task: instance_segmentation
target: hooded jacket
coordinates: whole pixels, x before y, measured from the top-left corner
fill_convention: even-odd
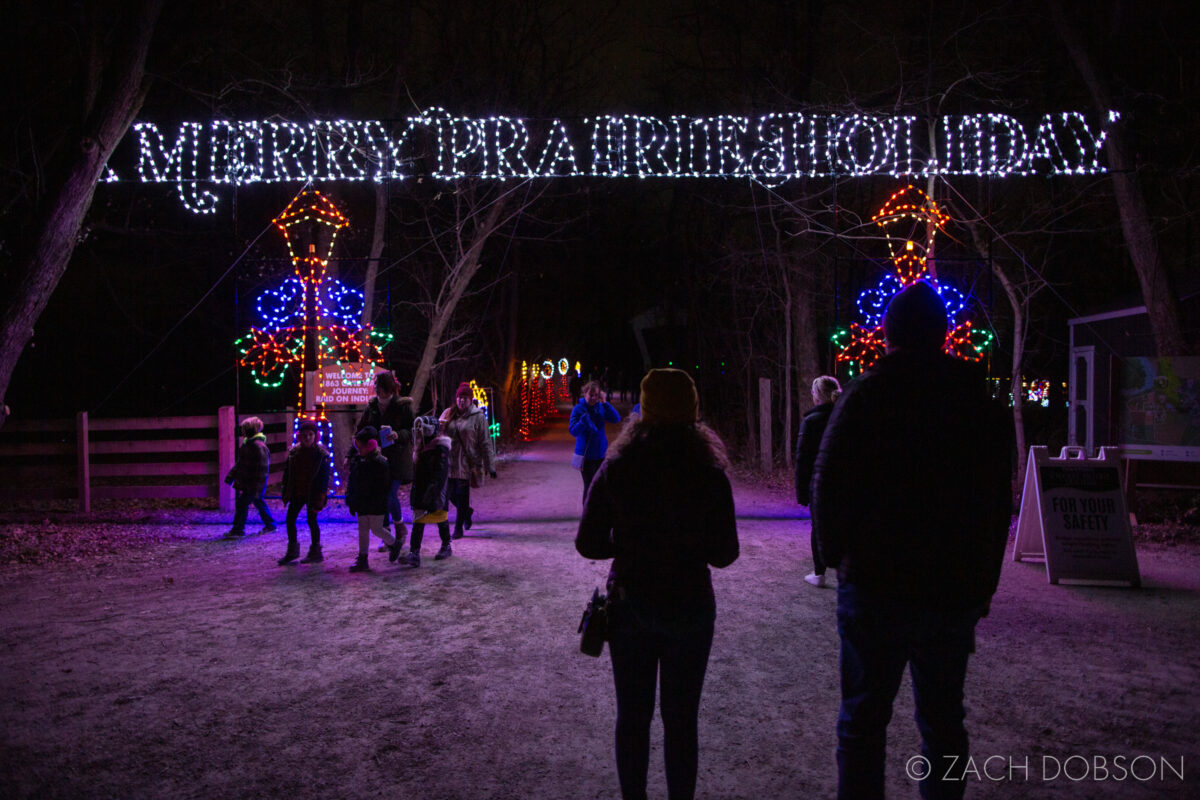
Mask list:
[[[847,388],[834,407],[817,456],[813,481],[813,522],[824,560],[839,571],[839,583],[853,584],[863,596],[881,602],[957,610],[987,605],[997,586],[1011,517],[1010,475],[1012,434],[1004,409],[992,399],[978,368],[939,352],[891,352]]]
[[[451,441],[447,435],[439,435],[423,447],[417,457],[414,473],[414,479],[410,493],[410,503],[413,509],[429,512],[448,509],[447,483],[449,475],[449,456],[451,449]]]
[[[413,480],[412,438],[411,429],[414,419],[414,403],[411,397],[397,397],[382,408],[378,398],[371,399],[359,420],[356,432],[368,426],[378,429],[389,425],[397,435],[396,441],[392,443],[379,442],[383,453],[389,463],[391,479],[407,485]]]
[[[230,473],[233,487],[240,492],[260,493],[265,489],[269,475],[271,454],[264,434],[260,432],[246,439],[238,451],[234,466]]]
[[[484,473],[495,472],[495,454],[494,445],[488,430],[487,417],[481,408],[472,404],[459,416],[456,407],[447,408],[440,417],[445,423],[445,433],[451,441],[451,449],[449,458],[450,478],[471,480],[473,485],[480,486]]]
[[[297,444],[289,452],[284,468],[281,492],[281,498],[284,503],[298,501],[306,504],[314,510],[322,510],[327,503],[329,482],[331,473],[329,452],[319,444],[308,448]],[[302,473],[309,475],[308,485],[298,485],[297,476]]]
[[[606,401],[600,401],[593,405],[588,404],[586,398],[581,398],[572,410],[568,427],[569,433],[576,438],[574,454],[589,460],[601,460],[605,458],[608,446],[604,423],[617,423],[621,421],[620,415],[612,405]]]
[[[391,483],[389,463],[379,449],[375,449],[368,453],[361,454],[350,462],[349,475],[346,496],[346,504],[349,511],[356,515],[382,515],[387,514]]]

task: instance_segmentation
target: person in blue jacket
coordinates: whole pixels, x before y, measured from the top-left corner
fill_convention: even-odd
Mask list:
[[[581,398],[572,411],[569,422],[569,433],[576,437],[573,465],[581,469],[584,488],[583,493],[586,501],[587,491],[595,474],[604,460],[608,445],[605,429],[606,423],[617,423],[621,421],[621,416],[607,400],[607,393],[602,391],[598,381],[590,381],[583,386]]]

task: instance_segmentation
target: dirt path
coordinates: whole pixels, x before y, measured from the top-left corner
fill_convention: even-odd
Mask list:
[[[589,590],[602,582],[608,566],[577,557],[572,546],[582,486],[561,427],[501,467],[500,479],[476,494],[476,525],[447,562],[432,561],[437,535],[426,536],[425,563],[418,571],[389,565],[384,554],[372,552],[372,574],[347,573],[356,548],[351,518],[335,509],[323,524],[327,561],[318,567],[276,567],[282,533],[231,543],[216,540],[228,521],[202,512],[178,520],[179,539],[131,550],[122,558],[50,568],[14,566],[0,573],[0,797],[77,798],[464,798],[610,798],[619,796],[610,745],[614,705],[608,661],[579,655],[574,628]],[[967,796],[1029,798],[1183,798],[1200,796],[1200,554],[1193,548],[1142,548],[1138,555],[1146,588],[1139,590],[1049,586],[1039,566],[1007,562],[992,615],[981,624],[967,689],[973,755],[980,773]],[[817,798],[833,796],[834,721],[838,702],[834,591],[813,589],[800,580],[810,567],[807,525],[788,498],[756,487],[736,487],[742,558],[714,575],[719,606],[717,631],[701,715],[700,798]],[[918,748],[907,681],[889,731],[889,796],[917,797],[904,766]],[[660,728],[655,723],[650,796],[664,797]],[[1135,773],[1119,780],[1114,760],[1137,758]],[[1171,773],[1183,761],[1184,781]]]

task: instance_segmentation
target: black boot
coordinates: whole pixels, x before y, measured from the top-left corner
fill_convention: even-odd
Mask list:
[[[473,521],[473,508],[468,506],[463,517],[464,517],[463,528],[470,531]]]
[[[447,543],[442,545],[438,552],[435,556],[435,560],[443,560],[452,556],[451,544]]]
[[[294,564],[299,556],[299,549],[298,542],[293,541],[289,541],[286,552],[282,558],[278,559],[277,564],[281,566]]]
[[[320,545],[313,544],[315,545],[311,545],[307,553],[300,561],[300,563],[319,563],[323,561],[323,553]]]
[[[349,572],[353,573],[370,571],[370,568],[368,564],[368,558],[366,553],[359,553],[355,563],[349,567]]]

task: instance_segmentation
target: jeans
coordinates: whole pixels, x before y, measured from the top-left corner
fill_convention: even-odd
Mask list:
[[[239,532],[244,531],[250,505],[253,504],[259,514],[264,527],[274,527],[274,521],[265,502],[265,486],[258,492],[238,491],[235,498],[235,511],[232,529]]]
[[[603,459],[585,459],[581,471],[583,483],[583,499],[586,503],[587,494],[594,476],[603,463]]]
[[[821,556],[817,532],[815,523],[810,523],[810,527],[811,531],[810,540],[812,556],[814,564],[814,574],[819,575],[824,575],[826,571],[826,565]]]
[[[920,795],[927,800],[962,797],[965,785],[962,769],[969,753],[963,699],[963,690],[969,654],[974,651],[974,633],[982,608],[962,610],[905,606],[891,601],[867,598],[854,584],[839,583],[837,619],[841,645],[841,681],[842,701],[837,726],[838,800],[883,799],[886,730],[905,666],[910,669],[915,703],[915,718],[922,740],[921,754],[930,766],[929,775],[919,783]],[[956,775],[947,771],[957,763]]]
[[[449,502],[454,505],[456,510],[455,521],[455,530],[458,535],[462,534],[466,517],[472,512],[470,505],[470,483],[468,479],[449,478],[447,488]]]
[[[411,553],[419,555],[423,539],[423,535],[425,523],[414,522],[411,529],[410,548]],[[451,542],[448,522],[439,522],[437,526],[442,546],[448,546]]]
[[[286,515],[286,527],[289,544],[298,544],[297,522],[302,508],[306,508],[306,520],[310,535],[312,547],[318,547],[320,543],[320,531],[318,523],[318,511],[305,500],[293,500],[288,503]]]
[[[391,480],[387,505],[388,512],[385,516],[384,524],[393,524],[396,526],[402,526],[404,517],[404,504],[401,498],[400,490],[402,486],[408,485],[398,480]]]
[[[694,797],[698,765],[698,713],[702,688],[713,636],[715,613],[713,609],[701,609],[686,615],[665,615],[629,600],[610,605],[608,634],[617,699],[616,756],[619,781],[624,800],[645,800],[649,759],[650,727],[654,712],[657,680],[661,674],[661,714],[663,725],[666,776],[669,800],[689,800]]]

